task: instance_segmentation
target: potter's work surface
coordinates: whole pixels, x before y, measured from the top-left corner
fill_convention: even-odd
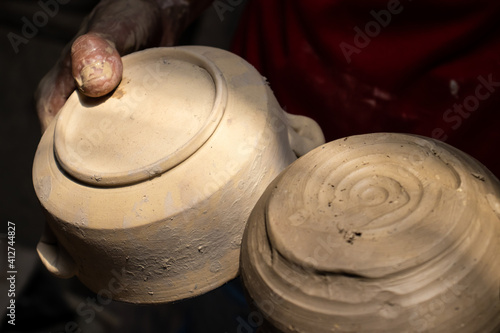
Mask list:
[[[111,186],[127,184],[150,178],[166,171],[184,160],[196,151],[212,134],[224,113],[226,88],[218,69],[202,57],[178,50],[166,52],[160,48],[148,53],[137,53],[124,58],[124,72],[122,81],[118,87],[111,95],[94,101],[79,94],[73,94],[65,105],[57,122],[55,132],[55,152],[60,163],[67,172],[82,181],[95,185]]]
[[[498,332],[500,326],[500,183],[486,168],[469,156],[439,141],[411,135],[379,133],[350,137],[334,141],[315,149],[292,164],[271,183],[251,214],[242,244],[241,274],[252,301],[265,312],[272,308],[270,322],[282,332],[464,332]]]

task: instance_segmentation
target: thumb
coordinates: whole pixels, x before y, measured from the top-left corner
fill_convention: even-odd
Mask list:
[[[72,68],[72,74],[80,91],[86,95],[92,97],[99,97],[105,95],[113,90],[121,82],[123,67],[120,55],[116,49],[114,43],[107,39],[102,34],[94,33],[87,33],[77,38],[74,42],[71,48]]]

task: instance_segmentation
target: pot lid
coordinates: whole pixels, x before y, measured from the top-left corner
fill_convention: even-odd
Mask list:
[[[221,72],[210,60],[191,51],[175,48],[159,48],[145,52],[139,52],[123,57],[123,78],[116,90],[110,95],[97,99],[91,99],[78,92],[73,93],[59,114],[54,133],[54,150],[58,162],[65,171],[82,182],[96,186],[119,186],[133,184],[159,175],[181,163],[201,147],[213,133],[221,120],[227,100],[227,88]]]

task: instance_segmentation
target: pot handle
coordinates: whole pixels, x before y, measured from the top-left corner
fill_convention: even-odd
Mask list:
[[[288,137],[290,145],[297,157],[303,156],[308,152],[325,143],[325,138],[321,129],[317,122],[310,118],[305,116],[291,114],[284,112],[287,119],[288,127]]]
[[[37,245],[37,252],[42,262],[48,270],[50,272],[54,275],[60,278],[70,278],[76,275],[77,267],[74,261],[64,248],[59,243],[53,232],[46,222],[40,241]]]

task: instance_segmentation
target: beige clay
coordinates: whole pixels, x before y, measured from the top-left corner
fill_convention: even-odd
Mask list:
[[[96,293],[104,289],[111,291],[114,299],[138,303],[168,302],[198,295],[214,289],[238,274],[241,238],[249,213],[268,184],[288,165],[299,155],[323,143],[324,138],[317,124],[310,119],[285,114],[275,99],[266,82],[253,67],[240,58],[228,52],[206,47],[154,48],[123,57],[124,72],[122,81],[112,95],[95,101],[74,92],[44,135],[37,150],[33,170],[34,187],[47,216],[47,229],[38,246],[39,255],[47,268],[58,277],[75,276]],[[115,284],[119,276],[120,288]]]
[[[398,332],[499,332],[500,326],[500,183],[486,168],[467,155],[441,142],[416,136],[397,134],[370,134],[341,139],[319,147],[295,162],[271,183],[251,214],[242,243],[242,277],[252,303],[268,320],[261,332]]]

